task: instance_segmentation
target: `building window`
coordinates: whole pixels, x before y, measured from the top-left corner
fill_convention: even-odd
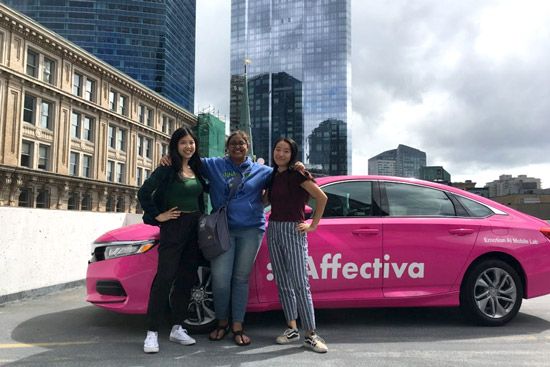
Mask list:
[[[73,75],[73,94],[77,96],[81,96],[82,88],[82,80],[83,78],[81,74],[75,73]]]
[[[22,143],[21,150],[20,165],[24,167],[32,168],[32,164],[33,148],[34,144],[32,142],[23,140]]]
[[[110,110],[118,113],[122,115],[127,116],[128,114],[128,97],[119,93],[119,92],[112,90],[110,90],[109,95],[109,106]]]
[[[136,180],[137,186],[141,186],[143,182],[143,168],[139,167],[138,166],[136,173]]]
[[[116,147],[115,138],[115,134],[116,128],[113,126],[109,125],[108,128],[108,147],[115,149]]]
[[[126,151],[126,131],[122,129],[118,128],[117,127],[116,136],[116,148],[117,150]]]
[[[82,165],[82,176],[88,178],[92,177],[91,176],[92,164],[92,156],[84,154],[83,156]]]
[[[39,54],[36,52],[32,50],[28,49],[27,52],[26,74],[33,77],[37,77],[38,68],[39,62]]]
[[[45,189],[41,189],[43,190],[39,190],[36,200],[36,208],[49,208],[50,205],[49,200],[49,196],[50,198],[49,192]]]
[[[94,125],[95,119],[87,115],[83,115],[79,112],[73,111],[71,117],[71,137],[79,139],[87,140],[91,142],[93,141]]]
[[[92,210],[92,198],[90,194],[84,194],[81,201],[81,210]]]
[[[44,57],[43,65],[43,69],[42,80],[45,82],[53,85],[54,84],[55,72],[55,61],[51,59]]]
[[[142,104],[139,105],[139,110],[138,114],[139,122],[143,124],[145,119],[145,111],[146,109],[144,105]]]
[[[152,157],[152,139],[148,138],[144,136],[138,136],[137,142],[138,146],[137,148],[138,152],[138,156],[151,159]]]
[[[96,92],[95,93],[96,87],[96,83],[95,81],[90,79],[86,79],[85,86],[84,94],[83,98],[89,101],[94,101],[96,100],[95,96]]]
[[[71,122],[71,137],[80,139],[81,127],[81,116],[80,114],[73,111],[72,113]]]
[[[116,168],[115,177],[117,183],[124,183],[125,175],[125,165],[122,163],[117,162],[116,164]]]
[[[31,207],[31,193],[30,189],[26,188],[22,188],[24,189],[21,189],[20,194],[18,198],[18,206],[21,207]]]
[[[168,155],[168,144],[161,144],[161,156]]]
[[[43,128],[52,130],[52,124],[53,118],[52,120],[53,107],[52,109],[53,104],[50,102],[42,101],[41,108],[41,115],[40,126]]]
[[[50,152],[50,146],[43,144],[39,144],[39,150],[38,169],[46,170],[49,170]]]
[[[147,126],[153,126],[153,109],[147,109],[147,118],[146,122]]]
[[[109,212],[113,212],[114,210],[114,201],[112,197],[110,196],[109,196],[106,203],[106,211]]]
[[[115,92],[111,90],[109,93],[109,109],[112,111],[116,111],[116,92]]]
[[[69,194],[68,203],[68,205],[67,209],[70,210],[78,210],[78,194],[79,193],[73,192]]]
[[[174,120],[172,119],[167,116],[163,116],[162,119],[162,126],[161,128],[162,132],[167,134],[170,135],[174,129]]]
[[[78,176],[79,174],[79,154],[75,152],[70,152],[69,172],[70,176]]]
[[[121,95],[119,95],[118,106],[118,113],[120,113],[122,115],[126,116],[128,111],[127,106],[128,97]]]
[[[110,159],[107,163],[107,181],[112,182],[114,182],[114,168],[115,164],[114,161],[110,161]]]
[[[144,176],[145,174],[144,178],[145,180],[149,178],[151,174],[151,170],[145,169],[144,172]]]
[[[124,199],[122,197],[118,197],[116,202],[116,206],[115,211],[118,212],[124,212]]]
[[[30,123],[34,125],[35,123],[35,115],[36,97],[33,96],[26,93],[25,92],[24,103],[23,121]]]
[[[84,116],[83,120],[82,131],[82,139],[92,142],[93,138],[93,125],[94,119],[88,116]]]

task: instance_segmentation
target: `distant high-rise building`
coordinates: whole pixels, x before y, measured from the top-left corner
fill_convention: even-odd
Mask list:
[[[450,184],[451,180],[451,175],[441,166],[421,166],[419,172],[419,179],[435,182],[446,184]]]
[[[21,12],[103,60],[155,91],[192,112],[194,107],[195,35],[196,0],[131,0],[105,0],[83,1],[61,0],[1,0],[7,5]]]
[[[512,177],[512,175],[501,175],[498,180],[495,180],[486,184],[489,193],[489,197],[493,197],[516,194],[531,194],[541,189],[541,180],[538,178],[528,177],[525,175],[519,175],[516,177]]]
[[[344,173],[351,172],[351,127],[348,120],[351,110],[351,72],[350,68],[351,42],[351,33],[350,0],[325,2],[309,0],[300,0],[289,2],[282,2],[259,0],[232,0],[231,57],[231,130],[237,129],[239,123],[237,110],[242,97],[242,88],[243,60],[248,59],[252,62],[247,66],[249,81],[261,74],[279,75],[283,72],[293,79],[286,80],[293,84],[293,88],[300,82],[302,87],[303,131],[301,136],[294,130],[281,130],[296,140],[303,150],[303,160],[308,167],[322,167],[326,174],[342,173],[340,164],[333,164],[333,159],[325,155],[313,154],[308,142],[317,140],[318,136],[311,134],[326,121],[339,121],[337,130],[346,129],[346,140],[343,144]],[[260,111],[251,106],[251,122],[253,130],[258,126],[269,126],[271,132],[277,124],[278,115],[272,111]],[[275,87],[273,83],[265,86],[267,94],[271,94],[272,103],[264,103],[264,108],[285,105],[275,98]],[[274,139],[278,137],[272,134],[271,138],[260,143],[255,140],[255,152],[259,149],[270,149]],[[338,167],[334,172],[331,167]],[[260,144],[267,144],[265,148]]]
[[[248,81],[250,108],[250,119],[255,122],[252,127],[252,133],[254,137],[254,152],[257,158],[263,158],[269,164],[271,160],[273,142],[280,136],[290,137],[300,143],[303,139],[302,83],[286,73],[282,72],[273,74],[269,73],[258,75]],[[302,146],[297,159],[303,161]]]
[[[374,175],[386,175],[404,177],[411,177],[420,178],[420,168],[426,165],[426,153],[417,149],[400,144],[397,149],[389,150],[379,154],[369,159],[368,164],[368,173]]]
[[[346,125],[342,120],[329,119],[321,123],[308,137],[308,142],[310,149],[310,154],[309,161],[312,172],[317,174],[344,175],[348,174],[346,156],[346,143],[348,139]]]

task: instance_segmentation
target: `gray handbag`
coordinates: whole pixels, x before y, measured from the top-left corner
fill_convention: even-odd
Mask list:
[[[201,216],[198,225],[198,246],[206,260],[211,260],[222,254],[228,250],[230,246],[230,241],[227,214],[227,205],[236,192],[242,180],[242,177],[233,178],[231,190],[226,203],[210,214]]]

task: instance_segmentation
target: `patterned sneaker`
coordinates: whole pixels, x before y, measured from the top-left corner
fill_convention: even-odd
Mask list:
[[[279,344],[287,344],[296,341],[298,341],[300,337],[298,329],[287,328],[282,335],[278,336],[276,339],[276,343]]]
[[[304,342],[304,347],[308,348],[318,353],[326,353],[328,350],[328,348],[325,341],[320,337],[316,334],[315,333],[313,334],[305,337]]]
[[[158,336],[158,332],[151,331],[147,331],[147,335],[145,340],[143,349],[145,353],[155,353],[159,352]]]
[[[196,343],[196,340],[187,334],[187,330],[182,328],[181,325],[174,325],[172,328],[169,339],[170,341],[185,345],[192,345]]]

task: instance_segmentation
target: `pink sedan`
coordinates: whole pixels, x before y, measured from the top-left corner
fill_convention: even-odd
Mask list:
[[[320,177],[317,181],[328,197],[327,207],[317,231],[309,234],[309,270],[314,301],[316,308],[458,306],[475,322],[487,325],[503,325],[516,315],[524,299],[550,294],[550,227],[548,223],[484,198],[449,186],[413,179],[377,176]],[[158,227],[139,224],[111,231],[98,238],[93,245],[93,255],[87,271],[87,301],[102,308],[124,313],[145,313],[151,284],[155,274],[157,261]],[[251,277],[248,311],[255,312],[280,308],[264,237]],[[214,316],[209,267],[206,262],[199,269],[199,281],[193,290],[189,306],[190,314],[186,327],[197,331],[212,328]]]

